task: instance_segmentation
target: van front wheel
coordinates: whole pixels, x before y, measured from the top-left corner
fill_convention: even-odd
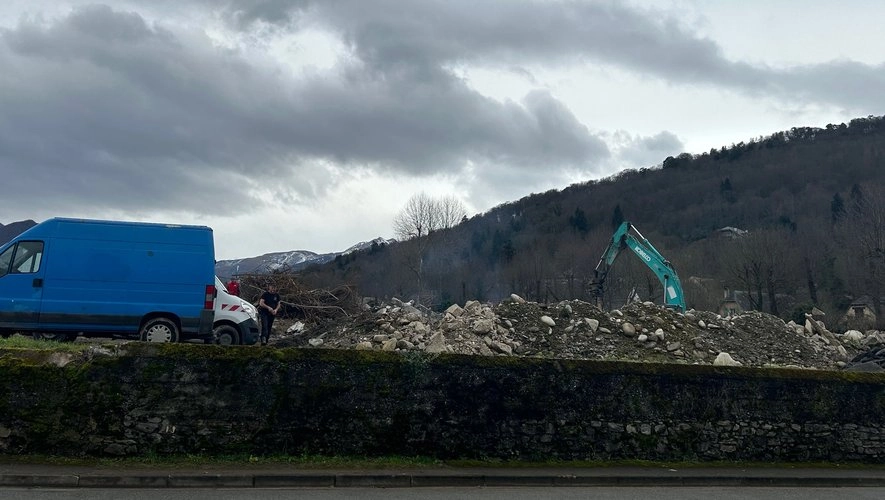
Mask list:
[[[214,329],[214,336],[217,344],[224,345],[239,345],[240,343],[239,335],[236,329],[229,325],[222,325]]]
[[[179,332],[175,323],[169,319],[160,317],[149,320],[143,326],[140,333],[141,341],[166,343],[169,342],[178,342]]]

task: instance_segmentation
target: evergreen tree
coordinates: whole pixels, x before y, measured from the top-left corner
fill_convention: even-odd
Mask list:
[[[582,209],[578,207],[575,210],[574,214],[569,218],[569,222],[573,229],[579,232],[582,236],[586,234],[589,229],[589,225],[587,220],[586,215]]]
[[[612,222],[612,229],[615,230],[624,222],[624,217],[621,208],[618,203],[614,209],[611,222]]]
[[[845,206],[844,201],[838,192],[834,194],[831,203],[831,213],[832,221],[835,222],[839,221],[844,215],[845,211]]]

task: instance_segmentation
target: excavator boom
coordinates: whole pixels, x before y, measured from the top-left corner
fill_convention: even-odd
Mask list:
[[[591,286],[591,294],[600,302],[603,296],[605,280],[610,269],[617,257],[624,248],[629,248],[656,276],[663,286],[664,292],[664,305],[685,312],[684,294],[681,283],[671,263],[631,224],[625,220],[613,234],[612,238],[595,269],[595,276]]]

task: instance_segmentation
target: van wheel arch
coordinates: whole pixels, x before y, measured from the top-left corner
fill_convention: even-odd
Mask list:
[[[140,340],[150,342],[179,342],[180,330],[177,324],[173,319],[161,316],[146,319],[140,329],[139,336]]]
[[[213,335],[216,343],[222,345],[240,345],[241,343],[240,334],[236,327],[229,324],[224,323],[217,326],[213,330]]]

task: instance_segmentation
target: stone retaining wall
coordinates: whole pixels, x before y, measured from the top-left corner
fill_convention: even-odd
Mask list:
[[[539,460],[604,460],[621,459],[725,461],[847,461],[882,462],[885,458],[885,375],[802,370],[549,360],[509,357],[402,355],[375,351],[226,348],[212,346],[128,344],[114,355],[77,355],[24,351],[0,351],[0,452],[10,454],[35,453],[60,455],[235,454],[406,455],[442,458],[485,458]]]

